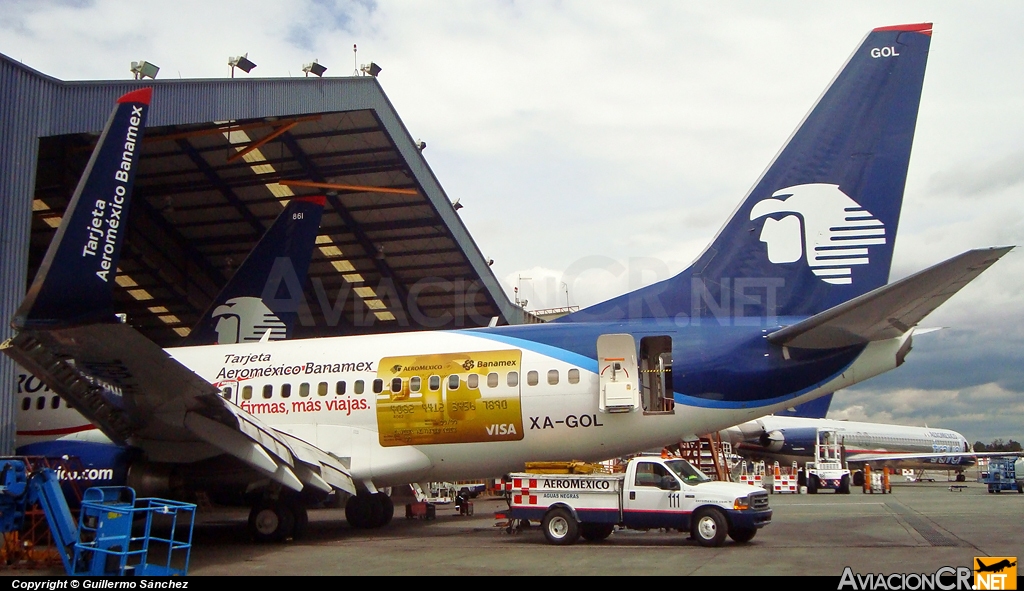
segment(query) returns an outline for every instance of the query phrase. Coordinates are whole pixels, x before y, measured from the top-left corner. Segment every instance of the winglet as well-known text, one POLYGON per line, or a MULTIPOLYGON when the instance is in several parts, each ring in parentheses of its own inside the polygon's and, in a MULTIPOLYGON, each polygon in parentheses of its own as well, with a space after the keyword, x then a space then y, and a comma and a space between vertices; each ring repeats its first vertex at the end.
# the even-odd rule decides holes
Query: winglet
POLYGON ((141 144, 152 88, 144 88, 127 93, 120 97, 100 137, 35 278, 12 323, 15 329, 69 326, 95 322, 115 322, 112 289, 124 237, 130 199, 141 150, 141 144))

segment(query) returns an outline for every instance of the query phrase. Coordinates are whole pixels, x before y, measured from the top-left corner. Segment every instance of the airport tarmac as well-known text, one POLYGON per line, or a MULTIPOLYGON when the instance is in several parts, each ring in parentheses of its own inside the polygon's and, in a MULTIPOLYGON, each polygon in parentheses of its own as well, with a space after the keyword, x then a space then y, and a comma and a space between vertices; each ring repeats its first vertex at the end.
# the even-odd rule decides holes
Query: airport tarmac
MULTIPOLYGON (((458 516, 451 505, 438 506, 435 520, 406 519, 400 506, 392 523, 380 530, 355 530, 345 523, 343 509, 311 510, 309 533, 303 540, 263 546, 247 541, 245 509, 200 511, 196 524, 189 576, 226 575, 631 575, 654 574, 689 575, 840 575, 847 565, 856 573, 933 573, 942 566, 972 566, 975 556, 1024 556, 1021 525, 1024 520, 1024 496, 1013 492, 988 494, 985 485, 968 481, 962 491, 951 490, 948 482, 893 483, 892 494, 864 494, 772 495, 773 521, 748 544, 727 543, 719 548, 703 548, 682 534, 657 531, 616 531, 607 541, 563 547, 548 546, 538 526, 516 534, 505 533, 493 516, 506 505, 500 498, 477 498, 473 516, 458 516)), ((4 574, 63 574, 60 568, 9 572, 4 574)))

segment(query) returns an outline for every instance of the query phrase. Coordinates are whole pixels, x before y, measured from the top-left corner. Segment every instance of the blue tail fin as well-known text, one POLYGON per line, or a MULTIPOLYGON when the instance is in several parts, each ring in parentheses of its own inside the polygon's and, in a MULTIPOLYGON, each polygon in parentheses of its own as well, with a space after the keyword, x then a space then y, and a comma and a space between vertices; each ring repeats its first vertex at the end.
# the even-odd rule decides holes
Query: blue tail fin
POLYGON ((931 34, 930 23, 880 28, 870 32, 711 244, 690 268, 669 279, 564 317, 562 321, 615 320, 630 318, 670 318, 678 324, 699 323, 702 319, 756 324, 780 316, 804 316, 820 312, 887 283, 899 218, 931 34))
POLYGON ((784 416, 817 419, 825 419, 834 394, 829 394, 796 406, 794 408, 773 413, 777 416, 784 416))
POLYGON ((152 93, 152 88, 142 88, 120 97, 102 133, 71 200, 64 217, 29 290, 12 323, 16 329, 58 327, 95 322, 115 322, 112 287, 124 238, 132 189, 141 149, 141 141, 152 93))
POLYGON ((267 330, 271 331, 270 340, 280 340, 290 337, 298 317, 298 309, 312 256, 325 202, 324 196, 293 197, 203 315, 185 341, 186 345, 224 344, 260 340, 267 330))

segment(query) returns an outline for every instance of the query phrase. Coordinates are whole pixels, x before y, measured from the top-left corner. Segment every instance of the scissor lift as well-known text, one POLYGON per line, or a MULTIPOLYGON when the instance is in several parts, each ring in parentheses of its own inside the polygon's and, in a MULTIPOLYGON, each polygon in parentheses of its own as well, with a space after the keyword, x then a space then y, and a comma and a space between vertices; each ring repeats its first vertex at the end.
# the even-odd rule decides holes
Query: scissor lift
POLYGON ((23 526, 27 508, 38 503, 43 510, 66 571, 70 575, 108 576, 115 575, 186 575, 188 568, 196 505, 169 500, 152 498, 135 499, 134 489, 126 487, 95 487, 86 490, 83 496, 77 525, 73 518, 55 472, 47 468, 29 471, 23 458, 0 459, 0 529, 5 532, 18 531, 23 526))

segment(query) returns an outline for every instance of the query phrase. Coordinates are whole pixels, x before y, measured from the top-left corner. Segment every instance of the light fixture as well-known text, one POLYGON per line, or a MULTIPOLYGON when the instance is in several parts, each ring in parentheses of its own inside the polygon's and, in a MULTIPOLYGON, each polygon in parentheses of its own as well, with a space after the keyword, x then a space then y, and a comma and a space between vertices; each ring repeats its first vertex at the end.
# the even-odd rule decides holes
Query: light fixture
POLYGON ((380 66, 373 62, 368 64, 364 64, 360 67, 360 71, 364 73, 365 75, 369 75, 376 78, 382 69, 380 66))
POLYGON ((377 252, 375 256, 376 260, 384 260, 385 258, 385 250, 383 245, 378 245, 377 248, 377 252))
POLYGON ((493 265, 494 264, 494 260, 492 259, 488 259, 487 263, 489 267, 493 265))
POLYGON ((461 198, 457 198, 452 204, 453 210, 457 211, 463 208, 464 207, 460 202, 461 198))
POLYGON ((312 62, 304 65, 302 69, 305 73, 307 77, 311 73, 318 77, 322 77, 327 68, 319 63, 316 59, 312 62))
POLYGON ((426 147, 427 146, 426 142, 421 140, 417 140, 415 144, 415 145, 418 150, 422 152, 426 147))
POLYGON ((131 66, 130 71, 134 74, 134 78, 137 80, 145 78, 155 79, 160 68, 155 65, 145 61, 141 61, 137 62, 131 62, 131 66))
POLYGON ((247 73, 249 73, 252 69, 256 67, 256 64, 247 58, 247 53, 243 55, 235 57, 229 57, 228 65, 231 67, 231 77, 234 78, 235 67, 247 73))

